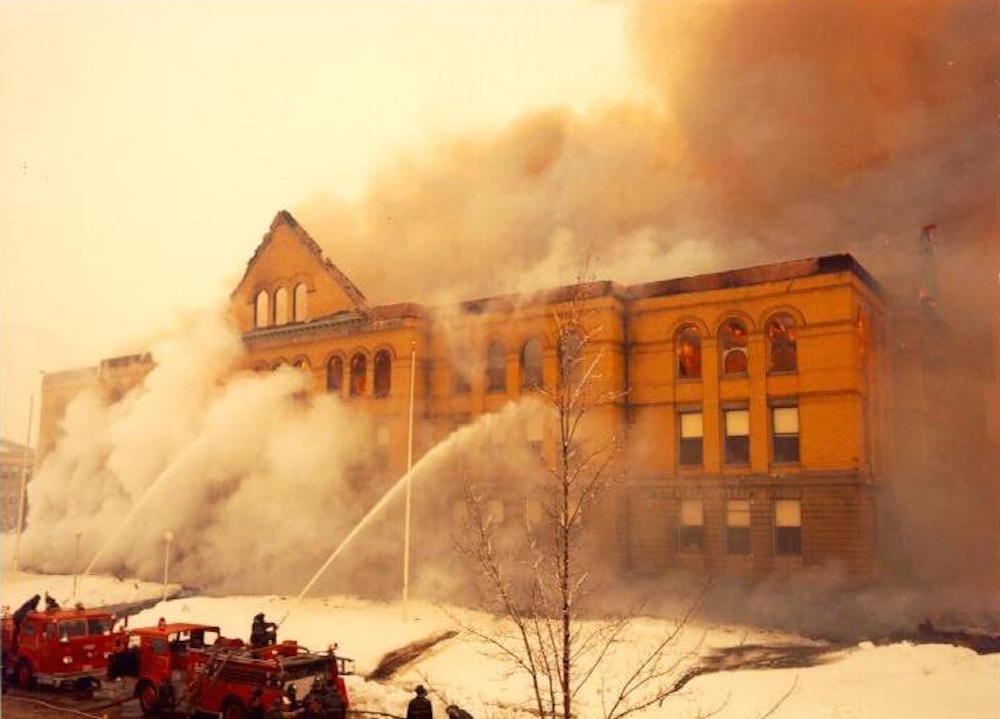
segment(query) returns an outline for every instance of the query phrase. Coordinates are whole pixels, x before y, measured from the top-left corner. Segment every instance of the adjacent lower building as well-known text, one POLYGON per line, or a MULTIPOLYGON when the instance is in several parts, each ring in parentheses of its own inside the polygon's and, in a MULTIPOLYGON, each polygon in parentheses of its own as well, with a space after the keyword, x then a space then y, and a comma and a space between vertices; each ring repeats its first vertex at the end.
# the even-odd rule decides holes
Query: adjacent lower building
MULTIPOLYGON (((372 419, 377 463, 370 481, 385 483, 406 470, 411 381, 413 386, 416 458, 457 428, 520 397, 558 386, 562 380, 558 322, 571 311, 585 317, 594 339, 582 351, 597 362, 598 387, 617 397, 597 414, 600 432, 624 438, 624 476, 596 516, 619 571, 655 574, 678 568, 742 575, 792 571, 811 566, 835 566, 854 576, 869 577, 877 571, 880 488, 887 471, 889 366, 886 349, 887 315, 880 285, 849 255, 836 255, 628 286, 610 282, 590 282, 527 295, 492 297, 440 308, 411 303, 372 305, 287 212, 279 212, 231 296, 231 318, 243 336, 246 369, 264 372, 290 364, 308 373, 313 393, 333 393, 372 419)), ((40 452, 49 451, 57 439, 59 418, 78 381, 99 387, 110 399, 139 382, 152 365, 151 357, 139 355, 105 361, 99 368, 45 376, 40 452)), ((503 521, 521 521, 538 511, 531 498, 497 494, 496 515, 503 521)), ((523 427, 524 439, 544 454, 555 451, 551 427, 523 427)))

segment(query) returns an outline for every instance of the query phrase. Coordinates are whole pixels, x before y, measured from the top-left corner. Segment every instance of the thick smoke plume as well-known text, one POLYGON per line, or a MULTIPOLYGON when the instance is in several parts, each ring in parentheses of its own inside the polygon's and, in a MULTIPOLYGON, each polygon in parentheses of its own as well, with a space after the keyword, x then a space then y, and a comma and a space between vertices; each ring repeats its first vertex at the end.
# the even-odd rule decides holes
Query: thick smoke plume
POLYGON ((444 140, 430 137, 425 148, 403 153, 374 177, 364 198, 354 205, 320 194, 295 211, 341 267, 375 300, 443 301, 567 284, 585 261, 603 278, 627 283, 849 250, 883 283, 894 309, 915 313, 922 289, 935 295, 940 330, 887 339, 893 357, 912 352, 927 379, 922 417, 896 415, 898 457, 927 449, 950 460, 917 476, 907 471, 890 478, 884 504, 894 510, 881 526, 886 535, 901 529, 902 543, 887 538, 887 567, 933 585, 957 579, 996 588, 998 516, 997 309, 997 6, 984 0, 918 0, 882 3, 852 0, 742 2, 735 0, 646 1, 632 5, 633 46, 650 94, 649 100, 607 104, 582 113, 559 107, 536 110, 495 133, 444 140), (934 261, 921 267, 918 240, 921 226, 937 224, 934 261))
MULTIPOLYGON (((219 313, 205 313, 159 343, 152 350, 156 366, 138 387, 111 405, 97 391, 82 394, 69 405, 56 449, 47 457, 29 487, 30 516, 22 547, 24 566, 69 573, 79 571, 111 540, 93 570, 156 579, 162 570, 164 531, 172 531, 172 578, 211 591, 296 591, 386 489, 371 482, 374 440, 367 419, 330 394, 309 394, 309 376, 289 366, 264 374, 236 370, 243 349, 239 337, 219 313), (77 532, 81 542, 79 559, 74 545, 77 532)), ((398 497, 375 519, 376 530, 358 537, 357 545, 318 587, 329 590, 333 581, 340 592, 381 594, 398 590, 396 575, 402 542, 398 497)), ((470 451, 498 466, 518 459, 512 431, 523 423, 530 407, 512 406, 460 431, 414 469, 413 481, 442 501, 448 495, 432 483, 455 475, 450 465, 470 451)), ((440 585, 442 578, 428 568, 419 581, 440 585)))

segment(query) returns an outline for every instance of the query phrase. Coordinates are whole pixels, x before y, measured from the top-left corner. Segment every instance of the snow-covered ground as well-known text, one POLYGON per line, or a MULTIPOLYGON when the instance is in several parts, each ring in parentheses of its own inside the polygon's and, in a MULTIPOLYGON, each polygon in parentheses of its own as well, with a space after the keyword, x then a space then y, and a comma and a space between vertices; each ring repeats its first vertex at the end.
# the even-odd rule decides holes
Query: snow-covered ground
MULTIPOLYGON (((1000 715, 1000 656, 979 656, 969 650, 950 646, 897 644, 877 647, 864 643, 830 654, 819 665, 793 669, 727 671, 700 675, 662 706, 655 706, 635 716, 692 718, 719 709, 714 716, 732 719, 760 716, 786 695, 772 716, 817 718, 995 718, 1000 715)), ((469 610, 412 601, 404 618, 401 605, 341 597, 309 598, 297 606, 279 630, 279 638, 293 638, 315 650, 337 641, 340 654, 355 658, 358 675, 348 681, 355 707, 402 715, 416 683, 427 685, 440 716, 446 703, 459 703, 479 719, 516 715, 501 707, 527 699, 526 681, 488 651, 486 645, 466 632, 442 643, 386 683, 366 682, 363 678, 386 652, 439 631, 471 626, 484 633, 499 632, 503 625, 493 617, 469 610)), ((160 618, 218 624, 225 635, 247 637, 253 615, 263 610, 270 620, 279 620, 293 603, 289 597, 190 597, 163 602, 131 619, 131 627, 154 623, 160 618)), ((647 647, 655 645, 674 624, 665 620, 644 618, 635 621, 627 639, 579 698, 577 708, 581 717, 601 717, 601 687, 610 692, 647 647)), ((679 655, 691 651, 700 653, 741 644, 811 644, 802 638, 754 629, 691 622, 667 651, 679 655)), ((159 595, 160 585, 103 577, 88 578, 80 594, 89 603, 116 603, 159 595)), ((3 576, 2 603, 12 605, 36 592, 71 586, 72 577, 3 576)))

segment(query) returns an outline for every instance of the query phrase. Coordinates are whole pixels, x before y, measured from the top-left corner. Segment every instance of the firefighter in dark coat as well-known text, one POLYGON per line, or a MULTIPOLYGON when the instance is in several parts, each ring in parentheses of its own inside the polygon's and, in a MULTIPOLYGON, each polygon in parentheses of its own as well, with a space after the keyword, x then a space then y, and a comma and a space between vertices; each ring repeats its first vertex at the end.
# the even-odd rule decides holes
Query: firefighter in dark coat
POLYGON ((250 643, 252 647, 257 648, 275 644, 277 626, 274 622, 266 622, 264 613, 258 613, 253 620, 250 637, 250 643))
POLYGON ((52 597, 46 591, 45 595, 45 599, 46 611, 49 612, 57 611, 61 608, 59 603, 52 597))
POLYGON ((455 705, 450 705, 446 707, 446 714, 449 719, 474 719, 469 712, 455 705))
POLYGON ((406 719, 433 719, 433 710, 430 701, 426 698, 427 690, 422 685, 418 685, 415 689, 416 695, 409 703, 406 715, 406 719))

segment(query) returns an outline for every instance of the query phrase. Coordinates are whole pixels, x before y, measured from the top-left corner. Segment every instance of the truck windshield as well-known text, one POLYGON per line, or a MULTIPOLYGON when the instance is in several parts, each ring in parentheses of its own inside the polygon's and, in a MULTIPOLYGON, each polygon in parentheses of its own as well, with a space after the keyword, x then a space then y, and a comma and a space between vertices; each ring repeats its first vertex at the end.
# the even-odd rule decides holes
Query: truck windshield
POLYGON ((79 637, 87 635, 87 621, 83 619, 71 620, 59 622, 59 639, 65 639, 79 637))
POLYGON ((111 627, 110 619, 98 617, 92 617, 87 620, 87 633, 90 635, 105 635, 110 633, 111 627))

